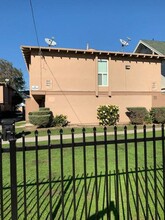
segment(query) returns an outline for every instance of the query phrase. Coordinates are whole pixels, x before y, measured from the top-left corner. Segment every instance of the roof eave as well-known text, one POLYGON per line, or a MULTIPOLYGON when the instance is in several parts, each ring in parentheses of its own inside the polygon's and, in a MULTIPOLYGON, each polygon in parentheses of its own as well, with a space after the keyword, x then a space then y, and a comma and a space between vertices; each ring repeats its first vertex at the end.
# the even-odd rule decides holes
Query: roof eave
POLYGON ((132 53, 118 52, 104 51, 91 49, 89 50, 75 49, 65 48, 61 48, 45 47, 27 46, 21 46, 21 50, 26 64, 28 69, 29 69, 29 67, 31 56, 31 51, 34 50, 38 50, 38 53, 39 55, 43 53, 40 52, 49 51, 47 52, 54 51, 59 53, 62 52, 67 53, 84 54, 97 55, 95 56, 103 55, 107 56, 126 57, 133 57, 138 58, 136 57, 147 58, 153 58, 157 59, 160 58, 165 59, 165 56, 161 54, 157 55, 150 54, 132 53))

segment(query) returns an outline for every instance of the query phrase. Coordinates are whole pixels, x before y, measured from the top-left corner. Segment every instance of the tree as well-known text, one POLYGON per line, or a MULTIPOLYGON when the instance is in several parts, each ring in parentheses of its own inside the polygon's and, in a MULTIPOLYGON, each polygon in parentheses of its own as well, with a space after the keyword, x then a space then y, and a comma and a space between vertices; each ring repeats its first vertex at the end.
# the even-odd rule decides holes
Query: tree
POLYGON ((5 79, 9 79, 9 80, 8 84, 14 88, 14 89, 18 91, 24 89, 25 83, 24 78, 23 80, 23 75, 22 71, 17 69, 18 68, 13 67, 13 64, 3 59, 0 59, 0 82, 5 82, 5 79))

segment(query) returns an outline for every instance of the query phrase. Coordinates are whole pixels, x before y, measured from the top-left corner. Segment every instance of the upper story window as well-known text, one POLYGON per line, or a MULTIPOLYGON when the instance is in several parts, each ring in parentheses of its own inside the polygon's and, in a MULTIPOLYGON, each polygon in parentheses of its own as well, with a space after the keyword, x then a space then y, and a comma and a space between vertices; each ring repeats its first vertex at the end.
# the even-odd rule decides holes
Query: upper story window
POLYGON ((107 60, 102 59, 98 60, 98 85, 101 86, 108 86, 108 60, 107 60))

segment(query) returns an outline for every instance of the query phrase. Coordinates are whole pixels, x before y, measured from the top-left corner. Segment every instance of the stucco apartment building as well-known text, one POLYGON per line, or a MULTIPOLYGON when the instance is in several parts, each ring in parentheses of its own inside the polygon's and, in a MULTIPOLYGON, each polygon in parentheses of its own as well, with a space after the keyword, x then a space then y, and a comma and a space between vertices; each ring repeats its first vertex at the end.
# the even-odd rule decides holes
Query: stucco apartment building
POLYGON ((8 85, 7 86, 5 82, 3 83, 4 82, 0 82, 0 112, 5 111, 12 110, 13 107, 12 102, 13 93, 13 89, 11 89, 8 85))
POLYGON ((1 114, 2 113, 8 111, 13 111, 15 110, 15 106, 22 101, 22 97, 10 86, 6 83, 4 82, 0 82, 0 116, 1 114))
POLYGON ((30 92, 30 98, 26 100, 26 118, 28 121, 28 114, 30 111, 34 111, 43 106, 48 107, 53 111, 54 115, 59 114, 63 114, 68 116, 68 120, 73 124, 98 124, 97 115, 97 108, 101 105, 111 104, 119 106, 120 114, 120 123, 127 123, 129 120, 125 113, 127 107, 145 107, 149 109, 154 106, 165 106, 165 96, 162 90, 165 86, 164 79, 164 72, 162 64, 165 59, 164 54, 147 54, 140 51, 132 53, 119 52, 103 51, 91 49, 84 50, 78 49, 26 46, 22 46, 21 49, 29 72, 30 92))

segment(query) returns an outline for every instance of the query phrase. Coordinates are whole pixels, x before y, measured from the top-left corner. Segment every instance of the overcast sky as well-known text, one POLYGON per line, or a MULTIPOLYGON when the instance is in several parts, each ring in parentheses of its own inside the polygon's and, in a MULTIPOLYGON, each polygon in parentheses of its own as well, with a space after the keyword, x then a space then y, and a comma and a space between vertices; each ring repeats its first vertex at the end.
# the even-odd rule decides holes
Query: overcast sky
MULTIPOLYGON (((39 46, 47 46, 44 39, 54 37, 58 47, 63 48, 74 48, 85 49, 88 42, 91 49, 92 48, 100 50, 119 51, 123 51, 119 39, 127 39, 127 36, 131 38, 129 46, 125 48, 125 52, 132 52, 140 39, 156 40, 165 41, 165 15, 164 11, 165 7, 165 0, 90 0, 31 0, 34 14, 39 46)), ((20 48, 21 45, 38 46, 31 8, 30 0, 0 0, 0 51, 0 58, 12 62, 15 67, 22 70, 28 86, 28 73, 20 48)))

